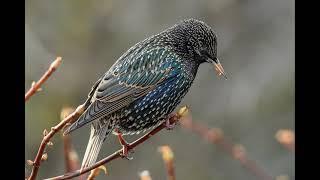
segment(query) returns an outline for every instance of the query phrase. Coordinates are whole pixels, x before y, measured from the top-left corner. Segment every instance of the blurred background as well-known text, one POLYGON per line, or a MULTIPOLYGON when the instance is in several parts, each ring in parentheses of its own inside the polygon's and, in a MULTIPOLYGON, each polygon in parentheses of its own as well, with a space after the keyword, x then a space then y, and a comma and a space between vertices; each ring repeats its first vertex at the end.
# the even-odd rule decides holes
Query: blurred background
MULTIPOLYGON (((255 161, 260 168, 273 177, 281 177, 285 179, 295 179, 294 152, 288 150, 278 142, 275 136, 279 129, 289 129, 294 132, 295 91, 294 52, 295 47, 294 28, 294 0, 148 0, 93 0, 89 1, 77 0, 57 0, 53 1, 27 0, 26 4, 25 45, 25 92, 30 88, 32 81, 38 80, 57 56, 62 56, 63 61, 60 67, 45 84, 42 91, 31 98, 26 104, 25 113, 26 117, 25 152, 26 159, 34 159, 42 137, 42 132, 59 122, 61 109, 65 107, 75 107, 84 102, 91 87, 127 49, 136 43, 171 26, 181 20, 187 18, 196 18, 209 24, 218 34, 218 55, 230 79, 218 78, 211 66, 201 65, 194 83, 189 92, 180 105, 190 105, 193 121, 211 128, 220 128, 227 139, 244 147, 249 158, 255 161)), ((176 179, 252 180, 257 178, 229 154, 183 127, 178 127, 171 131, 162 131, 143 145, 135 149, 134 160, 130 161, 119 159, 107 165, 110 176, 99 175, 98 179, 115 179, 120 180, 139 179, 138 173, 147 169, 155 180, 166 178, 166 171, 157 147, 169 144, 175 155, 176 179)), ((62 137, 58 134, 52 140, 54 146, 48 149, 48 160, 41 165, 39 179, 63 174, 65 170, 62 137)), ((71 134, 73 145, 81 161, 89 136, 89 125, 71 134)), ((99 155, 100 159, 120 148, 116 136, 109 136, 99 155)), ((26 174, 30 173, 31 168, 26 165, 26 174)), ((127 137, 131 141, 139 136, 127 137)))

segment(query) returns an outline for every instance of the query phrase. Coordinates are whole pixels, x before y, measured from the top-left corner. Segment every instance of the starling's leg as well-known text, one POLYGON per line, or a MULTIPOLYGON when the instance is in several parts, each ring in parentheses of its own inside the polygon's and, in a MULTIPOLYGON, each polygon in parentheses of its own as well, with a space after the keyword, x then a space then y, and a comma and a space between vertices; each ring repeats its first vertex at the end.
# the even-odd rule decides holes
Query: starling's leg
POLYGON ((173 113, 169 114, 166 120, 166 121, 165 125, 167 130, 171 130, 175 127, 176 123, 172 123, 171 125, 170 120, 170 119, 174 117, 175 115, 176 114, 171 114, 173 113))
POLYGON ((121 132, 117 129, 114 130, 117 132, 118 139, 122 147, 122 151, 121 155, 124 159, 125 158, 129 160, 130 160, 134 159, 132 157, 128 157, 129 152, 128 151, 128 147, 129 143, 127 143, 125 139, 123 137, 121 132))

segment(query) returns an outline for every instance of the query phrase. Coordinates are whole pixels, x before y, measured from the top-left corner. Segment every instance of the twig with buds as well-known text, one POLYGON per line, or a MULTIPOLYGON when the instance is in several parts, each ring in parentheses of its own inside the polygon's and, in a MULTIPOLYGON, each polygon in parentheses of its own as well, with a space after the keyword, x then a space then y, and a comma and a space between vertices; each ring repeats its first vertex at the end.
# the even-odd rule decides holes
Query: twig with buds
POLYGON ((272 180, 273 178, 265 172, 264 173, 263 169, 258 166, 257 163, 247 157, 247 153, 245 152, 245 148, 241 145, 236 145, 226 140, 221 129, 215 128, 210 129, 202 125, 193 122, 190 118, 185 118, 181 123, 183 127, 192 131, 199 135, 203 138, 212 143, 215 144, 219 145, 225 152, 229 153, 232 157, 240 162, 243 167, 244 167, 259 178, 259 179, 268 180, 272 180))
POLYGON ((51 128, 50 132, 47 132, 47 130, 44 130, 43 133, 44 136, 41 143, 34 161, 28 160, 28 164, 32 165, 33 166, 32 171, 28 179, 29 180, 33 180, 36 178, 40 165, 42 158, 43 160, 43 156, 46 146, 48 145, 52 145, 52 143, 50 140, 54 135, 64 127, 67 123, 71 123, 75 120, 83 113, 84 109, 84 105, 79 105, 76 110, 68 116, 57 125, 51 128))
MULTIPOLYGON (((107 157, 86 168, 82 169, 82 171, 78 170, 74 172, 65 174, 63 175, 50 178, 47 179, 50 180, 57 180, 70 179, 81 175, 109 162, 122 157, 122 149, 119 149, 119 150, 115 152, 107 157)), ((127 149, 128 151, 132 150, 137 146, 144 143, 147 140, 151 137, 156 134, 163 129, 167 127, 165 122, 158 126, 135 141, 131 143, 128 144, 127 149)), ((174 115, 169 119, 171 125, 177 122, 188 113, 188 107, 184 106, 174 115)))
POLYGON ((61 63, 62 59, 61 57, 57 57, 55 61, 51 64, 49 68, 40 79, 38 82, 33 82, 30 89, 29 89, 25 95, 25 102, 33 95, 37 92, 41 90, 41 86, 51 75, 58 67, 61 63))

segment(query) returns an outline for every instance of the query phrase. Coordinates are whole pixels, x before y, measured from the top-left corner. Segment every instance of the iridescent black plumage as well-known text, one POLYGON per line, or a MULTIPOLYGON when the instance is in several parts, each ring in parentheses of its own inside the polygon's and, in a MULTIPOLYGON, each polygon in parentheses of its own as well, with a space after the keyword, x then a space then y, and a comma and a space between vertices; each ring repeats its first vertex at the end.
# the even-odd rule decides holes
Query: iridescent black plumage
POLYGON ((74 130, 79 128, 88 123, 92 123, 91 130, 91 135, 82 166, 85 167, 94 163, 105 137, 116 128, 124 134, 132 134, 149 129, 163 122, 166 118, 175 108, 180 102, 187 92, 191 85, 196 75, 199 65, 204 62, 209 58, 216 61, 216 46, 216 36, 209 26, 202 22, 194 19, 190 19, 181 22, 174 26, 135 45, 119 58, 115 64, 108 70, 104 76, 97 81, 89 95, 86 105, 87 109, 81 117, 67 129, 65 133, 69 133, 74 130))

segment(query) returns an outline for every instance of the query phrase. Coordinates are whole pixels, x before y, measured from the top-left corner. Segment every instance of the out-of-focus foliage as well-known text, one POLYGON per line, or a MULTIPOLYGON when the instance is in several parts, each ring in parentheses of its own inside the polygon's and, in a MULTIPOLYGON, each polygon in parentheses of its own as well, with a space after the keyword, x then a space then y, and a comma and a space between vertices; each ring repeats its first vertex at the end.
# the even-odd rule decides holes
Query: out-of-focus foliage
MULTIPOLYGON (((25 91, 29 88, 33 80, 38 80, 56 56, 62 56, 63 61, 60 67, 45 84, 42 91, 33 96, 26 104, 26 119, 25 154, 27 159, 34 159, 42 136, 43 129, 49 128, 60 121, 60 110, 67 105, 75 107, 84 101, 94 82, 129 48, 136 43, 153 34, 157 33, 183 19, 192 17, 205 21, 218 33, 218 48, 219 58, 229 76, 228 81, 216 77, 213 67, 206 64, 201 65, 194 84, 181 105, 187 104, 191 109, 193 120, 211 127, 222 128, 225 136, 234 142, 244 146, 249 157, 254 160, 268 173, 274 177, 287 177, 294 180, 294 153, 287 150, 274 138, 279 129, 290 129, 294 131, 294 47, 294 0, 158 0, 108 0, 100 1, 60 0, 50 1, 28 0, 26 4, 26 23, 25 27, 26 43, 26 53, 25 62, 26 68, 25 91)), ((156 147, 166 144, 175 149, 175 168, 177 179, 191 180, 196 179, 223 179, 248 180, 256 178, 230 156, 215 146, 182 128, 177 128, 172 131, 163 131, 135 150, 133 161, 117 160, 107 165, 109 176, 98 175, 97 179, 116 179, 120 180, 139 179, 138 173, 146 169, 151 173, 153 179, 166 179, 165 169, 156 147)), ((48 151, 48 159, 40 166, 39 179, 64 173, 63 143, 59 134, 51 141, 55 144, 48 151)), ((89 136, 89 128, 87 126, 71 134, 73 144, 80 157, 83 156, 89 136)), ((120 147, 115 136, 109 136, 98 157, 104 157, 120 147)), ((32 169, 26 165, 26 173, 32 169)), ((132 140, 138 137, 134 136, 126 139, 132 140)))

